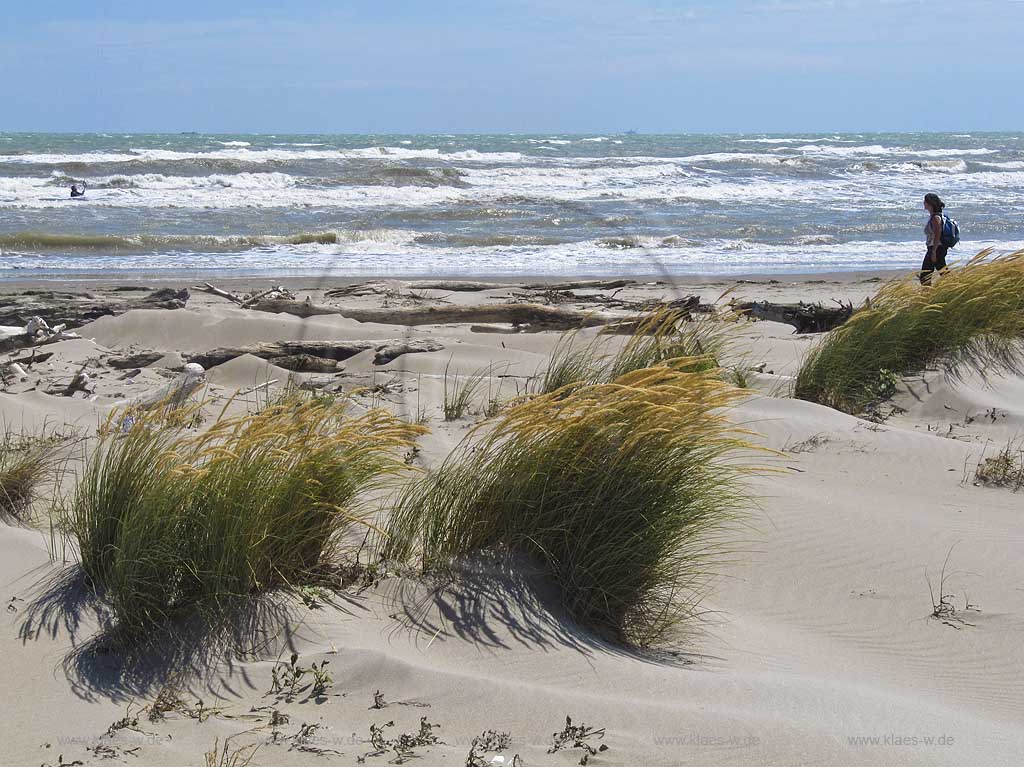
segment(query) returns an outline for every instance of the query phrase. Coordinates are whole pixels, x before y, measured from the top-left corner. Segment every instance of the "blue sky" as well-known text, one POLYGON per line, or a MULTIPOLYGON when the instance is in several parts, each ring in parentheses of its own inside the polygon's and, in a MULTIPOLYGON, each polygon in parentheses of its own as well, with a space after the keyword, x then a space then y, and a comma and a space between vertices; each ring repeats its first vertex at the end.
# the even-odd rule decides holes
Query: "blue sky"
POLYGON ((8 0, 0 16, 0 130, 279 132, 603 132, 633 128, 646 132, 719 132, 1006 130, 1024 130, 1020 33, 1024 31, 1024 0, 620 0, 335 1, 137 0, 8 0))

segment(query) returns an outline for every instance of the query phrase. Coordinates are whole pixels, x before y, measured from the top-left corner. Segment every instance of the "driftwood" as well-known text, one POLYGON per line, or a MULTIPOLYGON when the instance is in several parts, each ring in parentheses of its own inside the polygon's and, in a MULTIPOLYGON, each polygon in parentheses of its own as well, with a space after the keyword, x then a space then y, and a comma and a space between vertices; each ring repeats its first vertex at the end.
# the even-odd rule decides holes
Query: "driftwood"
POLYGON ((161 352, 141 352, 139 353, 110 358, 107 362, 112 368, 123 370, 137 368, 146 367, 163 358, 165 354, 161 352))
POLYGON ((616 289, 638 284, 635 280, 625 279, 621 280, 594 280, 576 281, 556 283, 535 283, 526 285, 525 288, 531 290, 555 290, 560 291, 586 289, 616 289))
POLYGON ((185 306, 189 296, 188 290, 160 289, 141 296, 127 296, 122 293, 100 296, 90 293, 81 293, 33 290, 4 295, 0 299, 0 325, 15 325, 24 327, 31 317, 39 317, 50 325, 62 325, 66 328, 73 329, 104 316, 121 314, 133 309, 179 309, 185 306))
POLYGON ((400 340, 400 339, 380 341, 295 341, 267 342, 238 347, 219 348, 201 353, 186 355, 189 361, 197 363, 208 369, 246 354, 252 355, 294 372, 335 372, 338 363, 365 351, 373 349, 377 353, 373 364, 384 364, 393 360, 402 354, 438 351, 444 348, 443 344, 429 339, 400 340))
POLYGON ((292 293, 282 286, 275 286, 263 291, 251 293, 244 296, 240 296, 217 287, 205 281, 202 285, 195 286, 194 290, 211 294, 223 298, 240 306, 246 308, 269 296, 288 299, 295 298, 292 293))
POLYGON ((188 363, 175 379, 154 392, 141 396, 132 401, 133 405, 145 410, 150 409, 158 405, 163 405, 169 410, 181 407, 193 392, 197 390, 206 380, 205 371, 202 366, 194 363, 188 363))
POLYGON ((385 309, 360 308, 317 305, 309 301, 263 300, 251 308, 259 311, 291 314, 302 318, 325 315, 338 315, 361 322, 412 326, 436 324, 507 323, 519 326, 528 326, 532 330, 563 330, 604 325, 621 318, 596 313, 550 307, 534 304, 510 304, 424 307, 385 309))
POLYGON ((535 283, 529 284, 502 282, 489 282, 458 280, 446 280, 436 281, 420 280, 405 282, 376 280, 333 288, 325 292, 326 297, 339 297, 390 292, 395 284, 403 290, 439 290, 453 292, 477 292, 491 290, 513 290, 560 291, 582 289, 615 289, 637 284, 635 280, 594 280, 552 283, 535 283))
MULTIPOLYGON (((80 339, 78 334, 66 331, 63 323, 51 328, 43 317, 33 316, 27 322, 23 333, 8 335, 0 338, 0 353, 10 352, 27 347, 36 347, 65 340, 80 339)), ((36 353, 33 349, 33 359, 36 353)))
POLYGON ((191 362, 197 363, 208 369, 224 363, 241 356, 248 354, 267 360, 301 355, 305 355, 323 360, 342 361, 359 353, 373 348, 379 342, 367 341, 285 341, 283 342, 268 342, 239 347, 218 348, 205 352, 185 356, 191 362))
POLYGON ((798 334, 827 332, 843 324, 853 313, 852 303, 842 303, 837 301, 835 307, 825 306, 819 303, 811 304, 800 303, 792 304, 778 304, 765 301, 735 302, 733 307, 742 313, 760 320, 772 321, 792 325, 798 334))
POLYGON ((373 361, 375 365, 387 364, 402 355, 412 353, 428 353, 443 350, 445 346, 439 342, 429 339, 416 339, 390 342, 375 347, 376 354, 373 361))
POLYGON ((325 373, 336 372, 338 365, 338 360, 307 354, 292 354, 267 358, 270 363, 280 368, 294 372, 325 373))

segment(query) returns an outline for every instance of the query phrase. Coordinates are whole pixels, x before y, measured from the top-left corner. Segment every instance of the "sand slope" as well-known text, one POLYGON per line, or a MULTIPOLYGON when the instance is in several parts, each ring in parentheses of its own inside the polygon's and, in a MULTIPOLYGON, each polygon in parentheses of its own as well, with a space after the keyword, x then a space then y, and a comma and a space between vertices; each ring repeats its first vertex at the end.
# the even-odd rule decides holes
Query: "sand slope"
MULTIPOLYGON (((894 401, 906 410, 880 426, 806 402, 777 397, 808 342, 781 325, 758 323, 740 327, 739 353, 775 372, 758 377, 758 392, 736 410, 735 419, 780 453, 768 461, 778 472, 750 480, 761 505, 734 534, 735 554, 723 563, 704 618, 678 654, 645 656, 606 645, 574 627, 538 581, 498 571, 446 588, 392 579, 335 606, 290 605, 289 632, 276 635, 255 654, 219 659, 207 674, 179 685, 182 701, 222 709, 201 723, 179 711, 105 735, 112 723, 154 701, 167 674, 197 661, 195 654, 156 651, 141 665, 93 641, 99 626, 88 607, 40 601, 62 569, 49 561, 46 532, 0 526, 0 596, 6 605, 0 636, 5 664, 0 693, 8 702, 4 764, 101 763, 200 765, 216 739, 236 735, 235 745, 260 742, 253 765, 388 763, 395 753, 372 756, 369 725, 395 721, 385 735, 416 731, 421 717, 440 725, 440 744, 418 749, 415 765, 464 765, 472 736, 490 728, 509 732, 526 765, 577 765, 581 751, 545 753, 567 717, 606 729, 607 750, 591 758, 591 765, 1016 765, 1024 752, 1024 494, 974 486, 970 480, 983 453, 1024 431, 1024 380, 1012 377, 951 383, 934 374, 909 382, 894 401), (329 659, 334 681, 325 700, 283 702, 268 694, 274 660, 295 650, 303 664, 329 659), (929 576, 934 586, 948 553, 947 588, 965 622, 947 625, 930 618, 929 576), (290 716, 273 739, 267 705, 290 716), (321 725, 305 742, 295 738, 303 723, 321 725), (378 689, 389 705, 371 709, 378 689), (339 751, 317 756, 302 746, 339 751)), ((508 365, 502 396, 510 397, 543 362, 557 336, 471 333, 467 327, 402 329, 331 318, 306 321, 204 305, 181 312, 138 312, 97 321, 81 331, 86 340, 58 349, 50 379, 90 358, 133 346, 172 353, 266 340, 390 338, 413 332, 442 340, 445 351, 407 356, 379 367, 366 352, 345 362, 346 387, 393 382, 376 400, 401 412, 427 411, 433 433, 422 441, 421 465, 435 464, 463 437, 473 418, 444 424, 439 415, 444 366, 468 372, 494 362, 508 365)), ((0 393, 0 411, 9 422, 31 425, 50 419, 92 424, 118 400, 168 380, 151 368, 127 382, 96 367, 100 384, 91 399, 52 396, 36 391, 0 393)), ((249 356, 226 364, 211 375, 210 397, 288 373, 249 356)), ((802 287, 830 298, 828 284, 802 287)))

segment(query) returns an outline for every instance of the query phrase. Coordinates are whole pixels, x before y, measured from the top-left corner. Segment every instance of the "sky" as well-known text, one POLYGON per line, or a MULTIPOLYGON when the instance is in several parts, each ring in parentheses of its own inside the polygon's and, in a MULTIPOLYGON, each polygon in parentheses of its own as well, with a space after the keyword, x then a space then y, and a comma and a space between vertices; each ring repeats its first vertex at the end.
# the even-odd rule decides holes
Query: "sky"
POLYGON ((154 2, 147 0, 0 0, 0 131, 85 131, 265 133, 593 133, 633 129, 647 133, 734 132, 1024 130, 1024 56, 1020 55, 1024 0, 559 0, 177 0, 154 2))

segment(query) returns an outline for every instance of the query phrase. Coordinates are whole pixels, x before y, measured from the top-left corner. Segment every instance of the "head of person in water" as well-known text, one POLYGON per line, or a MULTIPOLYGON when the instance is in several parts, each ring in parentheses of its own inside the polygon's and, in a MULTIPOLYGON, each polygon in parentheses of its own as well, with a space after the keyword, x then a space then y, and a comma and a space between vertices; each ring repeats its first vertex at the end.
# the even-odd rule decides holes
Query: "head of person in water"
POLYGON ((933 215, 942 213, 945 206, 945 204, 936 193, 927 193, 924 198, 924 207, 933 215))

